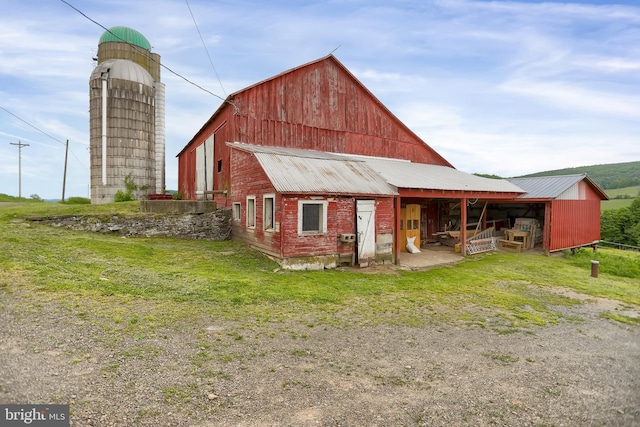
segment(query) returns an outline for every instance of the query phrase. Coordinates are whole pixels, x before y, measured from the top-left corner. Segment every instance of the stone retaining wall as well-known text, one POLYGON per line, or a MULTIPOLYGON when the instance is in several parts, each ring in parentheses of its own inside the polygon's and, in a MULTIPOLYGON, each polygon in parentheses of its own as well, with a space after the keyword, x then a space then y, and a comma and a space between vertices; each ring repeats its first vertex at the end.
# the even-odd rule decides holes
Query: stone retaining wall
POLYGON ((218 209, 213 212, 194 214, 146 214, 124 215, 115 214, 109 215, 66 215, 41 218, 31 218, 32 220, 45 221, 52 226, 82 231, 105 233, 117 233, 123 236, 132 237, 173 237, 187 239, 220 241, 229 239, 231 234, 231 209, 218 209))

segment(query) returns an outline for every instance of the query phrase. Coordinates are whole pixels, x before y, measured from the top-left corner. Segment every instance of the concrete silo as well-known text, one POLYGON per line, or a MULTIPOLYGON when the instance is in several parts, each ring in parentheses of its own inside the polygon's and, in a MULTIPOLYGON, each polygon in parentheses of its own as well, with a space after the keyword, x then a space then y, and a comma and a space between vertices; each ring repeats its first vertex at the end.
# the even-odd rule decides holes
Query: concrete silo
POLYGON ((160 56, 151 52, 151 46, 144 36, 130 27, 114 27, 104 33, 100 39, 98 50, 98 64, 90 76, 90 145, 91 167, 91 203, 112 203, 118 190, 125 190, 125 178, 130 175, 136 185, 143 189, 142 193, 161 193, 165 187, 165 174, 164 84, 160 82, 160 56))

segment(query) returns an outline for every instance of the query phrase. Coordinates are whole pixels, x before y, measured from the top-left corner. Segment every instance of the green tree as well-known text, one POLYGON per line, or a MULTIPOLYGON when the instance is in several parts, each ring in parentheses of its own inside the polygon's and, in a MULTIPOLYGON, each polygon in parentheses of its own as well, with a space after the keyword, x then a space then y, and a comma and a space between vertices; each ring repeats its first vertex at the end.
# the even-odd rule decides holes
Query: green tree
POLYGON ((615 210, 603 211, 601 214, 601 236, 603 240, 635 246, 640 246, 640 197, 634 199, 631 206, 622 208, 615 210))

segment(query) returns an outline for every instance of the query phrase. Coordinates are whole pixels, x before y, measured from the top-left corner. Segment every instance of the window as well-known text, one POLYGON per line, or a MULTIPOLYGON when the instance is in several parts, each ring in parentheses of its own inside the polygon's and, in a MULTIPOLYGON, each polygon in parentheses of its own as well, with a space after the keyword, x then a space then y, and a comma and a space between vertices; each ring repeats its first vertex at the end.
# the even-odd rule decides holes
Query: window
POLYGON ((247 199, 246 225, 247 228, 255 228, 256 215, 255 206, 255 197, 251 196, 250 195, 247 199))
POLYGON ((265 195, 263 201, 263 210, 264 210, 263 214, 264 230, 274 231, 275 227, 275 195, 265 195))
POLYGON ((298 218, 298 235, 322 234, 327 232, 327 201, 299 201, 298 218))
POLYGON ((241 217, 241 204, 237 202, 234 202, 232 206, 233 220, 236 221, 240 221, 241 217))
POLYGON ((222 159, 219 159, 217 162, 217 172, 220 173, 222 172, 222 168, 223 164, 222 159))

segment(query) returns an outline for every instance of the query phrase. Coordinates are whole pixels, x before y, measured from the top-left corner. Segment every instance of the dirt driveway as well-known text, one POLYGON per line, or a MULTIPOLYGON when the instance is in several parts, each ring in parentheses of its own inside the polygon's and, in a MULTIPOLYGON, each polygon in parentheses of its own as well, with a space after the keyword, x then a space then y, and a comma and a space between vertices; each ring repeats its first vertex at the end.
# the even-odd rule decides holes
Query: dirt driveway
MULTIPOLYGON (((599 317, 603 311, 630 310, 638 317, 638 308, 623 307, 612 301, 591 299, 564 310, 565 318, 558 324, 505 335, 472 325, 427 323, 421 327, 356 325, 343 322, 336 327, 313 319, 248 320, 242 323, 206 318, 168 328, 156 328, 152 334, 118 333, 118 325, 109 325, 81 301, 74 306, 56 301, 39 300, 37 295, 20 293, 19 289, 0 289, 0 403, 71 403, 73 426, 480 426, 491 425, 640 426, 640 328, 599 317)), ((138 308, 142 322, 145 308, 138 308)))

